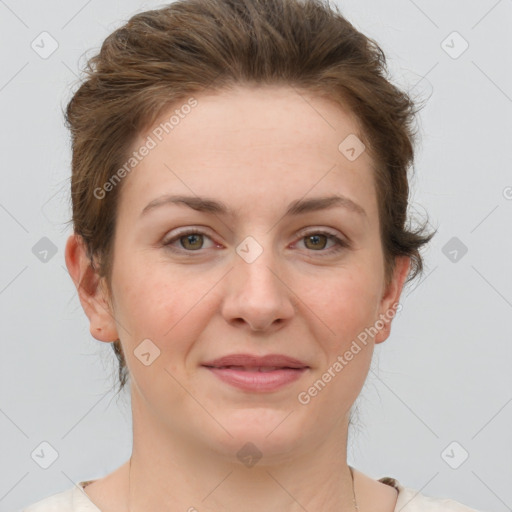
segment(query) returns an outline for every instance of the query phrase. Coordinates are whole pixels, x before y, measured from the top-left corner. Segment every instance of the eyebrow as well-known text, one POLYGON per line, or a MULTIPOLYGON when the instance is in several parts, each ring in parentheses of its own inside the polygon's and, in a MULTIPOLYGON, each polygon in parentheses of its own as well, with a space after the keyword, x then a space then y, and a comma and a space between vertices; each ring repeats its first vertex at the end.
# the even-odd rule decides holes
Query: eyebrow
MULTIPOLYGON (((178 195, 163 195, 153 200, 145 206, 140 215, 141 216, 145 215, 150 211, 160 206, 173 204, 184 205, 189 207, 197 211, 223 215, 234 216, 234 211, 222 202, 211 198, 194 196, 178 195)), ((295 200, 289 204, 284 216, 292 216, 329 209, 337 207, 342 207, 347 209, 362 216, 367 216, 366 212, 364 208, 347 197, 342 195, 332 195, 330 196, 295 200)))

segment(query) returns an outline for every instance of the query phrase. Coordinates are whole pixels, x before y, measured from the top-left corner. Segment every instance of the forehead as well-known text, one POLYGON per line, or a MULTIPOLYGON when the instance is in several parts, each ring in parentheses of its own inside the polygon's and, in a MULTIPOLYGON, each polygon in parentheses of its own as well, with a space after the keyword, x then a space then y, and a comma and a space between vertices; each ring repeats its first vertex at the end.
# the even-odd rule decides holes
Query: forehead
POLYGON ((134 151, 151 141, 152 148, 140 161, 130 175, 123 192, 136 202, 153 199, 157 192, 189 193, 204 196, 222 194, 227 201, 236 202, 238 196, 240 208, 246 204, 244 194, 254 197, 270 197, 283 196, 284 202, 306 195, 308 191, 356 194, 364 188, 373 190, 372 161, 367 151, 362 151, 356 159, 346 158, 346 146, 360 143, 360 131, 355 118, 349 111, 332 100, 287 86, 240 87, 193 96, 193 102, 187 99, 176 103, 165 112, 150 129, 141 134, 133 146, 134 151))
POLYGON ((238 86, 228 89, 194 96, 196 105, 190 109, 185 100, 176 103, 163 114, 150 132, 160 131, 156 138, 174 139, 178 145, 193 146, 195 137, 200 136, 203 144, 213 144, 220 150, 230 150, 254 146, 259 143, 267 145, 288 143, 297 150, 299 145, 312 146, 324 151, 329 147, 337 149, 340 137, 350 134, 361 136, 356 117, 345 107, 332 99, 288 86, 238 86), (169 126, 169 120, 173 126, 169 126))

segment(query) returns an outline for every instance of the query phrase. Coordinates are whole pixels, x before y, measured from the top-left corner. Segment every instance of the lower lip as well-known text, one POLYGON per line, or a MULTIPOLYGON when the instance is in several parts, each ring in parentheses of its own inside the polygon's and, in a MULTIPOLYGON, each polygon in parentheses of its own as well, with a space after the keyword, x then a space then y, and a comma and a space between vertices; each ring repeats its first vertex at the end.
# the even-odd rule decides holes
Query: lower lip
POLYGON ((275 391, 288 384, 295 381, 300 378, 307 368, 295 369, 282 369, 265 372, 240 370, 225 368, 223 369, 219 368, 205 367, 223 381, 233 386, 243 390, 255 392, 268 392, 275 391))

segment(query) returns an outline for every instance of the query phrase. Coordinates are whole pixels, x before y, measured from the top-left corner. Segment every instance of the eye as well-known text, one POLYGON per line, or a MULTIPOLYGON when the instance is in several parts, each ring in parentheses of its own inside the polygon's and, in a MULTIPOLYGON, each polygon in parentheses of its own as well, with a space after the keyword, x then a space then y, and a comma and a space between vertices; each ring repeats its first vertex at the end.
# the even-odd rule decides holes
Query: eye
POLYGON ((303 241, 306 248, 312 250, 309 252, 319 252, 327 255, 338 252, 349 247, 348 242, 342 239, 335 234, 324 230, 317 231, 311 231, 302 235, 301 241, 303 241), (333 246, 327 250, 324 250, 329 241, 334 242, 333 246))
POLYGON ((172 251, 179 252, 185 251, 188 252, 194 252, 204 248, 204 238, 210 239, 210 237, 201 231, 196 229, 188 229, 177 234, 171 238, 162 242, 162 244, 172 251), (179 242, 181 247, 175 247, 173 246, 175 242, 179 242))

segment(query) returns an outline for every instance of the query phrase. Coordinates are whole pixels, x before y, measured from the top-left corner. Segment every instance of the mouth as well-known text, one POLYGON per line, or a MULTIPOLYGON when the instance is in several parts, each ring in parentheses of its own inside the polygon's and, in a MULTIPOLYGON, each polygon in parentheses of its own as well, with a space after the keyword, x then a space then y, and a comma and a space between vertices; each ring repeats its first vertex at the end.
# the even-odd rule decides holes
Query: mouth
POLYGON ((217 359, 204 362, 201 366, 205 368, 223 383, 247 392, 274 392, 288 386, 299 378, 311 368, 301 360, 282 354, 268 354, 263 356, 250 354, 232 354, 217 359))

